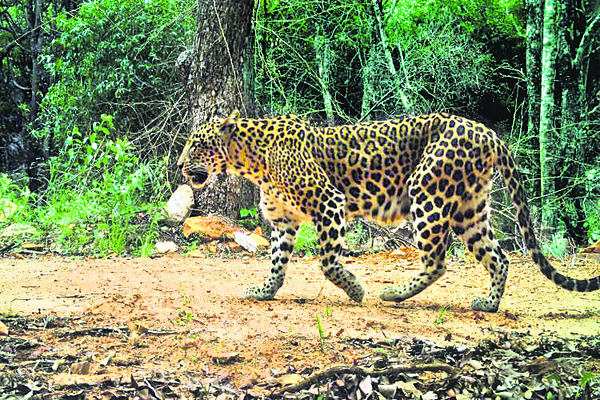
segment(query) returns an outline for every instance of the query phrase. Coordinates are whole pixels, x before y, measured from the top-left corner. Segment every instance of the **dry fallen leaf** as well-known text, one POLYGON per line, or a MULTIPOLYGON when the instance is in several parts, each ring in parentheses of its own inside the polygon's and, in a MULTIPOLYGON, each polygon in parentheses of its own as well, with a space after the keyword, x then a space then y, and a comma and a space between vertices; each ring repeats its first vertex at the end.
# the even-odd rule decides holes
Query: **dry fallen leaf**
POLYGON ((207 247, 209 252, 213 254, 217 253, 218 249, 217 248, 218 241, 213 241, 209 243, 208 242, 207 247))
POLYGON ((83 375, 87 375, 90 373, 90 369, 91 365, 89 361, 84 361, 80 362, 76 362, 72 364, 71 365, 70 370, 71 374, 83 375))
POLYGON ((206 253, 200 250, 196 249, 188 253, 188 256, 191 258, 206 258, 206 253))
POLYGON ((299 383, 304 380, 304 377, 298 374, 287 374, 277 379, 283 386, 294 385, 298 384, 299 383))
POLYGON ((232 252, 237 252, 241 251, 242 248, 238 243, 234 242, 227 242, 226 245, 232 252))
POLYGON ((258 383, 257 377, 253 374, 252 375, 248 375, 243 378, 240 384, 240 388, 243 389, 248 389, 252 387, 258 383))
POLYGON ((7 326, 3 323, 0 320, 0 336, 8 336, 9 332, 9 330, 7 326))
POLYGON ((580 253, 600 253, 600 240, 592 245, 580 251, 580 253))
POLYGON ((138 347, 141 343, 141 339, 140 334, 136 331, 130 331, 129 338, 128 336, 128 341, 131 346, 138 347))
POLYGON ((174 242, 170 241, 166 241, 162 242, 157 242, 155 245, 156 252, 160 254, 164 254, 178 251, 179 248, 174 242))
POLYGON ((249 235, 257 244, 260 247, 268 247, 269 245, 269 241, 259 234, 253 233, 249 235))
POLYGON ((140 334, 143 334, 147 332, 148 330, 148 328, 140 322, 129 321, 128 324, 129 329, 133 332, 134 331, 140 334))
POLYGON ((213 363, 220 365, 225 365, 234 363, 242 360, 242 358, 239 353, 233 352, 227 352, 225 353, 219 353, 211 355, 211 360, 212 358, 213 363))
POLYGON ((107 352, 104 358, 104 359, 101 360, 99 364, 102 366, 107 366, 115 356, 116 355, 116 351, 115 350, 111 350, 107 352))
POLYGON ((405 257, 406 255, 407 254, 403 251, 399 249, 397 249, 389 253, 389 256, 392 257, 405 257))
POLYGON ((219 239, 224 235, 228 237, 234 232, 239 230, 240 228, 235 225, 230 221, 224 218, 216 216, 199 216, 187 218, 185 221, 182 230, 185 237, 189 237, 193 233, 199 234, 201 238, 205 238, 207 241, 219 239))

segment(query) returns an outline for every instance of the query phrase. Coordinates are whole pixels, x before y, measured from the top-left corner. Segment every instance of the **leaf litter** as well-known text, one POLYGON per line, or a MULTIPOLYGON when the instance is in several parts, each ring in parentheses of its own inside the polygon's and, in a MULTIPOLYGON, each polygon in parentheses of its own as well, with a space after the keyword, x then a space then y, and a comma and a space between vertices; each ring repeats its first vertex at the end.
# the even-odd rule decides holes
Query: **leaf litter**
POLYGON ((293 259, 286 283, 274 302, 241 301, 240 292, 248 283, 262 280, 269 261, 243 257, 236 259, 144 259, 72 260, 54 259, 0 260, 0 305, 10 312, 0 315, 2 330, 0 337, 0 399, 27 398, 256 399, 576 399, 600 399, 600 369, 599 302, 597 294, 574 294, 556 289, 522 259, 513 256, 513 270, 501 310, 494 315, 469 311, 468 300, 486 285, 487 274, 472 260, 451 260, 448 273, 422 295, 398 305, 382 304, 375 295, 386 284, 404 281, 414 273, 414 260, 369 254, 345 264, 364 279, 371 293, 363 305, 355 305, 320 275, 317 259, 293 259))
MULTIPOLYGON (((103 374, 100 369, 114 361, 119 356, 115 350, 110 350, 96 361, 90 354, 65 354, 59 349, 53 349, 52 339, 90 335, 120 335, 126 338, 128 327, 118 329, 94 328, 82 329, 75 319, 56 318, 51 324, 46 319, 7 314, 0 319, 12 332, 10 336, 0 338, 0 399, 51 398, 77 399, 96 398, 121 399, 131 398, 150 399, 198 398, 207 399, 445 399, 600 399, 600 335, 565 338, 549 333, 530 335, 526 333, 491 331, 491 339, 482 340, 472 346, 451 344, 443 346, 421 339, 378 340, 346 338, 342 341, 349 348, 369 351, 353 365, 338 365, 318 371, 309 368, 305 370, 271 371, 272 375, 280 375, 279 379, 263 380, 255 379, 243 389, 230 383, 208 378, 206 374, 189 371, 157 371, 138 367, 128 375, 114 376, 103 374), (252 389, 258 385, 264 393, 258 395, 252 389), (36 334, 42 329, 47 333, 43 338, 36 334), (97 369, 90 375, 90 368, 97 369)), ((226 354, 213 362, 229 364, 242 361, 237 354, 226 354)), ((147 330, 144 335, 153 334, 147 330)))

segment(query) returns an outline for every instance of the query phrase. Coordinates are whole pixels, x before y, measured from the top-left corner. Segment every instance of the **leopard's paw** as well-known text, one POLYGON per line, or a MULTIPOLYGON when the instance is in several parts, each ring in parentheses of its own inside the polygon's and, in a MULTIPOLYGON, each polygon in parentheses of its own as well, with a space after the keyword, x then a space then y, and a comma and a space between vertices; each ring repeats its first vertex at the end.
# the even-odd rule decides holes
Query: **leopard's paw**
POLYGON ((243 297, 247 299, 264 300, 269 300, 274 298, 274 294, 265 293, 264 288, 261 286, 250 286, 245 289, 243 293, 243 297))
POLYGON ((365 292, 364 288, 360 282, 357 282, 357 284, 346 291, 347 295, 354 301, 360 303, 361 303, 364 297, 365 292))
POLYGON ((385 286, 380 292, 379 296, 382 300, 387 301, 401 302, 406 298, 400 294, 397 287, 393 286, 385 286))
POLYGON ((483 297, 477 297, 472 300, 471 304, 471 308, 475 311, 493 312, 497 312, 499 307, 499 304, 494 303, 494 302, 487 298, 483 297))

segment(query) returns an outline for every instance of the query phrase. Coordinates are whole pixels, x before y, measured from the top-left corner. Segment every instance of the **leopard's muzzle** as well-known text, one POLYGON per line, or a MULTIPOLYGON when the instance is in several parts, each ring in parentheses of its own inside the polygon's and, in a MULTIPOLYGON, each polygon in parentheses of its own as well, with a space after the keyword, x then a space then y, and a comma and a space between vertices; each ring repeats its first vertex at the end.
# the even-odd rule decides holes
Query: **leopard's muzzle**
POLYGON ((209 175, 205 167, 201 166, 185 166, 182 171, 184 176, 188 179, 192 186, 197 189, 203 186, 207 180, 209 175))

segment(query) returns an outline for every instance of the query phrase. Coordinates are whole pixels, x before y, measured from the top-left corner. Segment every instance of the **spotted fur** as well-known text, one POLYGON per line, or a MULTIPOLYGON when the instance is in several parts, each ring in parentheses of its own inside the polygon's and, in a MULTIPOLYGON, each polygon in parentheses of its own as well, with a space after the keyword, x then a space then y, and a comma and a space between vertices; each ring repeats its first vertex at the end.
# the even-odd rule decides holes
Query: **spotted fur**
POLYGON ((573 279, 558 272, 541 253, 533 230, 525 195, 518 171, 506 145, 489 129, 477 122, 446 114, 435 114, 322 128, 312 126, 295 117, 278 117, 266 119, 243 119, 235 112, 226 119, 214 118, 191 135, 179 160, 183 173, 196 189, 215 174, 227 172, 244 176, 260 187, 262 214, 273 224, 271 269, 263 284, 246 289, 245 297, 263 300, 273 298, 283 283, 299 224, 305 221, 314 224, 318 233, 322 271, 328 279, 346 292, 351 299, 361 302, 365 291, 357 277, 339 264, 347 219, 359 216, 383 224, 396 223, 411 215, 416 243, 421 252, 423 270, 404 285, 387 287, 379 295, 384 300, 400 302, 421 292, 444 274, 446 253, 453 230, 490 273, 491 285, 488 297, 475 297, 470 306, 475 310, 497 312, 505 287, 509 262, 496 240, 489 219, 488 204, 493 168, 497 169, 503 177, 515 207, 522 234, 534 261, 546 277, 565 289, 583 292, 597 290, 600 285, 600 277, 584 280, 573 279))

